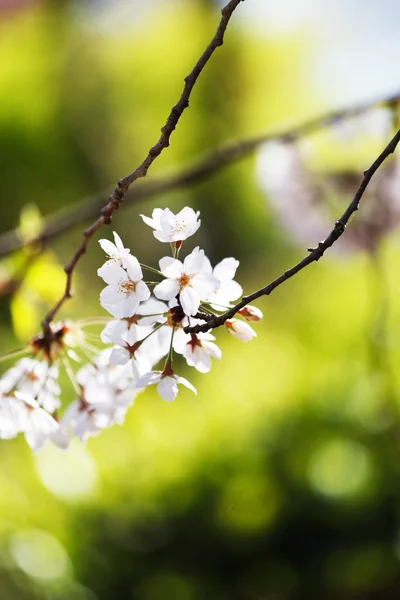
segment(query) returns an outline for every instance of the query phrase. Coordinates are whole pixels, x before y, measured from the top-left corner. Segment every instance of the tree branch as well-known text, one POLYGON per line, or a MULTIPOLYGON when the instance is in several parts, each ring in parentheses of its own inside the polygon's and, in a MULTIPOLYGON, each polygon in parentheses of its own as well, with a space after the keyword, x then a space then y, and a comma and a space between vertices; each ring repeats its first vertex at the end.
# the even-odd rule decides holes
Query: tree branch
POLYGON ((83 237, 80 245, 70 261, 64 268, 67 278, 66 285, 63 295, 53 308, 48 312, 42 322, 42 326, 45 337, 50 339, 52 335, 50 324, 61 307, 72 295, 71 291, 73 275, 76 265, 84 253, 93 234, 104 225, 110 223, 114 212, 118 209, 132 183, 138 179, 146 176, 148 170, 154 161, 169 144, 171 135, 175 129, 182 114, 189 105, 189 99, 193 88, 201 72, 216 49, 223 44, 224 34, 233 12, 242 0, 230 0, 226 6, 221 10, 222 15, 215 34, 211 41, 195 65, 191 72, 185 79, 185 84, 179 100, 171 110, 165 124, 161 129, 161 136, 155 145, 151 147, 145 159, 132 173, 119 180, 106 205, 101 211, 101 217, 83 232, 83 237))
POLYGON ((361 199, 366 189, 374 174, 382 164, 395 150, 400 140, 400 129, 383 151, 368 169, 364 173, 363 178, 351 202, 343 214, 336 222, 334 227, 325 240, 319 242, 317 247, 309 249, 309 254, 296 264, 264 287, 243 298, 240 302, 221 315, 216 315, 204 324, 184 328, 185 333, 197 333, 204 332, 222 325, 229 319, 230 319, 241 309, 251 302, 263 296, 271 294, 273 290, 305 268, 312 263, 317 261, 324 255, 325 251, 333 245, 344 232, 347 224, 352 214, 358 210, 361 199))
MULTIPOLYGON (((262 144, 269 141, 293 141, 307 134, 358 115, 373 107, 380 105, 392 106, 400 102, 400 93, 393 96, 377 99, 373 101, 323 115, 292 128, 276 132, 270 132, 252 137, 226 142, 193 165, 173 175, 161 176, 138 184, 125 195, 124 203, 142 200, 195 183, 209 177, 226 166, 250 154, 262 144)), ((94 217, 102 207, 106 201, 109 191, 103 191, 78 202, 69 209, 62 209, 47 218, 43 229, 40 235, 28 242, 31 243, 44 244, 66 231, 81 223, 94 217)), ((21 241, 17 228, 0 235, 0 257, 5 256, 23 247, 28 243, 21 241)))

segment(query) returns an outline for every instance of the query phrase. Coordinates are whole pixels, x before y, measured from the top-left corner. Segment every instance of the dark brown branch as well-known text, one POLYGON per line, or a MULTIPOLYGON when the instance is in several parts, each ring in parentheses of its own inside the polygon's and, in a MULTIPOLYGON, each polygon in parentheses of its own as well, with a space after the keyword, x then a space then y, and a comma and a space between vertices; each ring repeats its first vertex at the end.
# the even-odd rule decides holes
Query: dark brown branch
POLYGON ((182 114, 189 105, 189 99, 193 88, 201 72, 216 49, 223 44, 224 34, 232 14, 242 0, 230 0, 226 6, 221 10, 222 15, 216 33, 190 73, 185 79, 185 84, 179 100, 171 110, 165 124, 161 129, 161 136, 155 145, 151 147, 146 158, 134 171, 119 181, 109 198, 107 205, 101 211, 101 217, 83 232, 83 237, 80 245, 70 261, 64 268, 67 278, 65 290, 62 296, 55 306, 48 312, 42 322, 42 326, 45 337, 51 338, 50 324, 59 310, 71 295, 73 273, 77 263, 85 252, 90 239, 96 231, 106 224, 110 223, 114 212, 118 209, 132 183, 138 179, 146 176, 148 170, 154 161, 169 144, 171 135, 175 129, 182 114))
POLYGON ((336 221, 335 226, 325 240, 319 242, 317 247, 309 249, 309 254, 291 268, 287 270, 277 278, 264 287, 243 298, 240 302, 221 315, 216 315, 204 324, 184 328, 185 333, 197 333, 204 332, 222 325, 229 319, 230 319, 241 309, 251 302, 263 296, 271 294, 273 290, 305 268, 312 263, 317 261, 324 255, 325 251, 333 245, 344 232, 347 224, 352 214, 358 210, 361 199, 368 185, 374 174, 382 164, 395 150, 400 140, 400 129, 383 151, 369 168, 364 173, 363 178, 352 200, 347 208, 340 218, 336 221))
MULTIPOLYGON (((163 176, 139 183, 125 195, 124 203, 142 200, 201 181, 228 165, 248 155, 264 143, 269 141, 294 140, 327 126, 337 123, 362 113, 371 108, 380 105, 392 106, 400 101, 400 94, 390 97, 386 97, 324 115, 303 123, 294 128, 262 134, 254 137, 226 142, 193 165, 173 175, 163 176)), ((103 191, 74 204, 71 208, 58 211, 46 219, 42 233, 29 243, 39 243, 44 244, 66 231, 81 223, 94 217, 106 202, 109 191, 103 191)), ((23 247, 26 243, 22 242, 18 234, 18 230, 15 229, 0 235, 0 257, 5 256, 23 247)))

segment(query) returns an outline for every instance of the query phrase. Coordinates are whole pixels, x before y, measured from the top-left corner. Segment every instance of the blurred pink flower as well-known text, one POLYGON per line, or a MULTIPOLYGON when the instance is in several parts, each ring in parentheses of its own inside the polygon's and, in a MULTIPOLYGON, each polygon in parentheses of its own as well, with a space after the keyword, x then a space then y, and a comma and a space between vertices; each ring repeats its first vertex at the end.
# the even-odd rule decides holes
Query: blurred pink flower
MULTIPOLYGON (((304 246, 310 246, 327 236, 336 220, 348 205, 362 180, 362 172, 351 168, 327 172, 315 171, 307 164, 306 147, 301 140, 293 143, 272 142, 265 145, 260 151, 257 164, 257 176, 262 189, 266 194, 270 205, 283 227, 294 241, 304 246)), ((362 199, 361 209, 338 243, 337 249, 361 249, 373 251, 384 236, 400 224, 400 158, 395 155, 384 164, 368 186, 362 199)), ((339 124, 333 131, 334 136, 348 146, 362 143, 364 134, 382 139, 382 149, 390 136, 383 126, 383 118, 379 128, 371 129, 372 116, 368 120, 366 116, 353 123, 339 124)))

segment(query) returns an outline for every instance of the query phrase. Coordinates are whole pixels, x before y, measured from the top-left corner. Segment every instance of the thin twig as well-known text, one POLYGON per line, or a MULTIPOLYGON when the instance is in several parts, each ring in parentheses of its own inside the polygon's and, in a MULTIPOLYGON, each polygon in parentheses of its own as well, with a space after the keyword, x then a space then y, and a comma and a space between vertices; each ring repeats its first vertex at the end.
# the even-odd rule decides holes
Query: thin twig
POLYGON ((119 180, 106 205, 101 211, 101 217, 83 232, 83 238, 77 250, 70 261, 64 268, 67 278, 66 285, 63 295, 53 308, 48 312, 42 322, 42 326, 45 337, 51 338, 52 334, 50 324, 61 307, 72 296, 71 289, 74 269, 79 260, 85 252, 90 239, 96 231, 106 224, 110 223, 114 212, 118 209, 132 183, 138 179, 146 176, 148 170, 154 161, 169 144, 171 136, 183 112, 189 105, 189 99, 193 88, 201 72, 216 49, 223 44, 224 34, 232 14, 242 0, 230 0, 226 6, 221 10, 222 15, 215 34, 211 41, 195 65, 191 72, 185 79, 185 84, 181 95, 178 101, 172 109, 164 125, 161 129, 161 136, 155 145, 151 147, 146 158, 135 170, 125 177, 119 180))
MULTIPOLYGON (((124 199, 125 204, 142 200, 190 185, 209 177, 230 164, 247 156, 253 152, 262 144, 271 141, 293 141, 328 126, 333 125, 360 114, 376 106, 383 105, 390 107, 400 102, 400 93, 389 97, 385 97, 333 112, 328 113, 303 123, 297 126, 277 131, 271 131, 251 137, 225 142, 192 165, 183 170, 171 175, 160 176, 137 184, 133 189, 129 190, 124 199)), ((45 219, 42 231, 39 236, 29 241, 28 244, 39 243, 44 244, 61 234, 94 217, 104 205, 111 190, 105 190, 77 202, 71 208, 59 210, 45 219)), ((0 257, 3 257, 27 245, 27 241, 22 241, 16 228, 0 235, 0 257)))
POLYGON ((273 290, 305 268, 312 263, 317 261, 322 257, 326 250, 334 244, 344 232, 347 224, 352 214, 358 210, 361 199, 368 185, 374 174, 382 164, 395 150, 400 140, 400 129, 383 151, 368 169, 364 173, 363 178, 351 202, 343 214, 336 222, 334 227, 327 237, 314 248, 309 248, 309 254, 291 268, 287 270, 277 278, 264 287, 243 298, 240 302, 221 315, 215 315, 214 318, 203 324, 184 328, 185 333, 194 333, 205 332, 209 330, 223 325, 227 320, 232 318, 238 311, 251 302, 263 296, 271 294, 273 290))

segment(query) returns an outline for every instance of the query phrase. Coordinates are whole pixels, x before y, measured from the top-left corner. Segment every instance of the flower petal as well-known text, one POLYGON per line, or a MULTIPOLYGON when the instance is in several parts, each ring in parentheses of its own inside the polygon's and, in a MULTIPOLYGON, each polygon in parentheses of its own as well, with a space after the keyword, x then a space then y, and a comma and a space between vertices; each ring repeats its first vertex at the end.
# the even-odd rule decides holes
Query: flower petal
POLYGON ((204 251, 197 247, 185 258, 183 265, 183 271, 188 274, 194 274, 200 272, 206 264, 206 257, 204 251))
POLYGON ((103 289, 100 293, 100 302, 102 306, 107 305, 114 305, 118 300, 119 296, 118 291, 114 286, 110 285, 109 285, 103 289))
POLYGON ((161 379, 162 373, 160 372, 155 371, 151 371, 143 375, 136 381, 135 386, 137 388, 143 388, 149 385, 157 383, 161 379))
MULTIPOLYGON (((182 328, 176 328, 175 331, 173 341, 173 348, 175 352, 179 354, 183 354, 185 348, 187 343, 190 341, 190 334, 186 334, 183 330, 182 328)), ((167 328, 170 329, 172 328, 167 328)))
POLYGON ((187 286, 183 288, 180 294, 180 300, 183 310, 186 315, 194 315, 197 313, 200 303, 200 298, 198 292, 193 287, 187 286))
POLYGON ((203 340, 205 341, 202 341, 202 345, 209 355, 219 360, 222 358, 222 352, 221 350, 215 343, 207 341, 203 340))
POLYGON ((108 257, 115 257, 117 253, 117 248, 112 242, 107 239, 101 239, 100 238, 99 243, 101 247, 108 257))
POLYGON ((171 233, 172 234, 174 230, 176 222, 176 220, 175 216, 169 208, 166 208, 162 213, 160 217, 160 228, 166 233, 171 233))
POLYGON ((138 315, 143 316, 138 323, 139 326, 147 326, 152 325, 156 322, 161 323, 165 321, 164 313, 167 313, 168 309, 167 305, 161 301, 156 299, 155 297, 151 296, 145 303, 141 304, 138 310, 138 315), (147 315, 153 315, 151 316, 145 316, 147 315))
POLYGON ((172 239, 171 240, 171 235, 168 234, 163 231, 156 230, 152 232, 154 236, 158 241, 165 243, 171 243, 172 239))
POLYGON ((177 278, 181 276, 183 271, 183 267, 182 262, 178 260, 168 256, 162 258, 159 262, 160 270, 166 277, 171 278, 177 278))
POLYGON ((175 377, 167 376, 163 376, 160 380, 157 387, 157 390, 162 399, 166 401, 173 401, 176 397, 178 393, 178 386, 175 377))
POLYGON ((163 212, 163 210, 158 208, 154 209, 152 214, 152 218, 150 218, 144 215, 140 215, 145 223, 151 227, 155 229, 161 228, 160 227, 160 219, 163 212))
POLYGON ((98 269, 97 273, 107 284, 111 285, 115 285, 121 280, 127 280, 127 275, 124 269, 117 262, 113 261, 107 261, 102 267, 98 269))
POLYGON ((147 301, 150 297, 150 291, 147 285, 142 281, 138 281, 136 285, 136 293, 137 297, 140 302, 145 301, 147 301))
POLYGON ((195 345, 188 343, 186 347, 184 352, 184 356, 186 359, 189 366, 193 366, 200 372, 204 373, 208 372, 211 368, 211 360, 206 350, 199 345, 195 345))
POLYGON ((128 318, 133 316, 136 312, 140 305, 140 301, 136 294, 133 293, 128 295, 122 294, 122 298, 118 305, 120 311, 119 318, 128 318))
POLYGON ((212 275, 204 272, 200 272, 192 277, 192 285, 199 295, 200 299, 204 300, 208 298, 211 293, 215 291, 220 287, 220 283, 218 279, 212 275))
POLYGON ((126 332, 128 324, 127 321, 119 320, 112 320, 107 323, 105 327, 100 334, 100 338, 102 342, 106 344, 111 343, 119 345, 123 345, 123 340, 122 335, 126 332))
POLYGON ((224 259, 214 267, 213 273, 221 282, 231 280, 234 278, 236 271, 239 265, 239 261, 233 258, 234 257, 230 257, 224 259))
POLYGON ((124 365, 128 363, 130 359, 130 354, 128 350, 124 348, 120 347, 115 347, 112 351, 110 357, 110 362, 114 365, 124 365))
POLYGON ((119 235, 114 231, 113 234, 115 242, 115 245, 118 250, 121 254, 129 254, 130 250, 127 248, 125 248, 119 235))
POLYGON ((194 393, 197 395, 197 391, 195 387, 186 379, 182 377, 175 375, 176 380, 177 378, 178 383, 180 383, 189 389, 194 393))
POLYGON ((128 273, 129 277, 133 282, 137 282, 143 278, 142 270, 138 261, 135 256, 129 255, 124 258, 124 266, 128 273))
POLYGON ((153 292, 156 297, 162 300, 170 300, 176 296, 179 292, 180 287, 178 281, 175 279, 165 279, 165 280, 156 285, 153 292))

